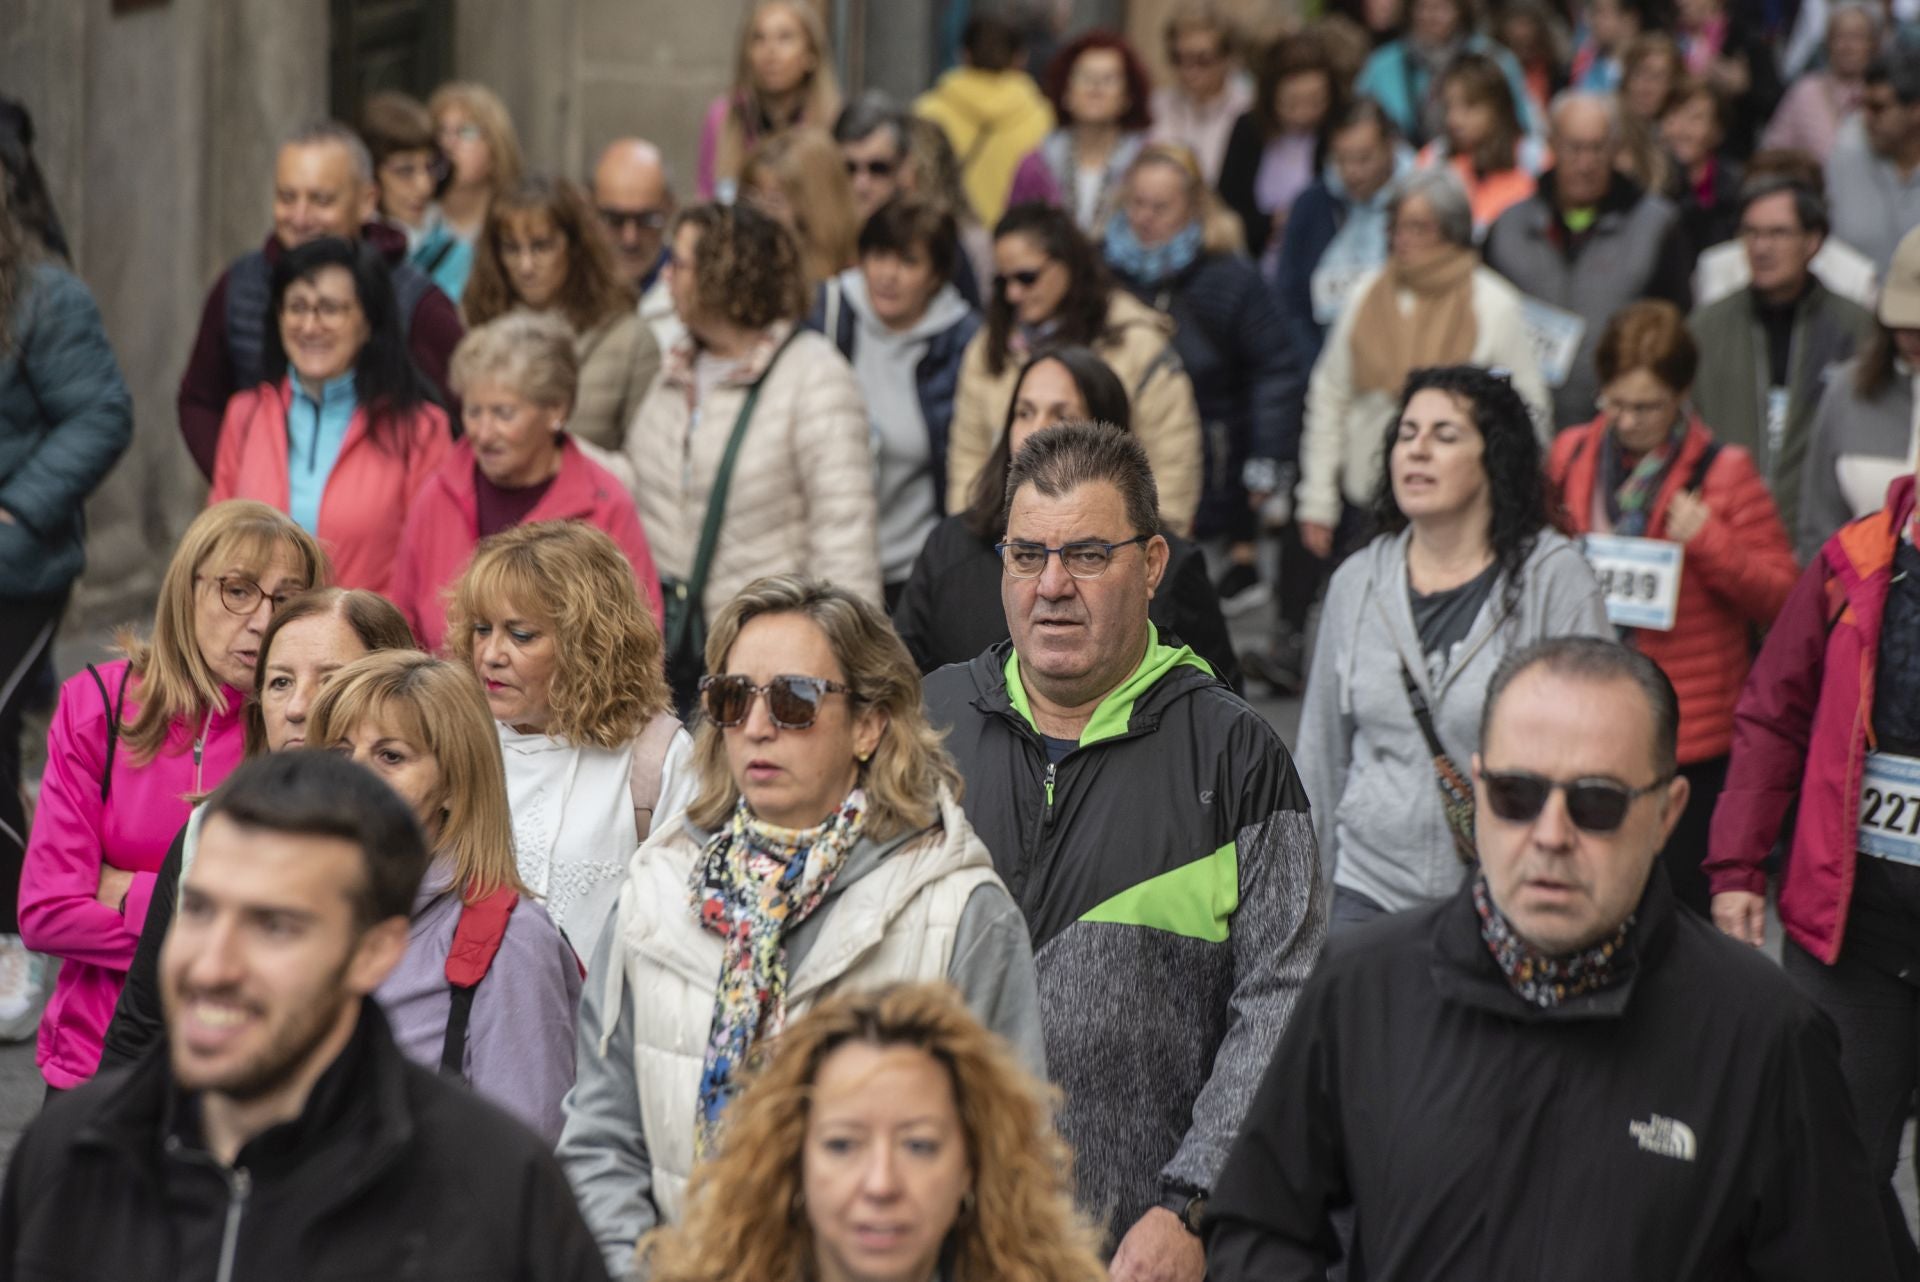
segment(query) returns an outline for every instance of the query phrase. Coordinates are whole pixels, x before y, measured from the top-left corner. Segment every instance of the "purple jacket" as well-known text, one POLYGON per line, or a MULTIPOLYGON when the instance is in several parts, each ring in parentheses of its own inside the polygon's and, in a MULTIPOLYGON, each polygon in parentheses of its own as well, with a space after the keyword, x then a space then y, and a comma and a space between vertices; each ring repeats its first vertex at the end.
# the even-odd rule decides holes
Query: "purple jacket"
MULTIPOLYGON (((57 984, 40 1024, 36 1058, 47 1083, 66 1090, 90 1079, 97 1068, 105 1031, 140 936, 158 868, 190 811, 186 796, 211 791, 241 761, 243 742, 240 691, 225 689, 226 704, 193 724, 175 723, 156 758, 142 765, 123 741, 115 747, 108 801, 101 800, 101 780, 106 768, 109 711, 92 676, 84 670, 64 682, 48 735, 48 760, 21 876, 19 914, 22 940, 30 950, 62 958, 57 984), (95 897, 104 865, 135 873, 122 911, 99 903, 95 897)), ((98 665, 109 696, 117 696, 128 660, 98 665)), ((140 705, 130 681, 122 711, 122 725, 132 722, 140 705)))
MULTIPOLYGON (((571 947, 539 904, 523 897, 511 914, 499 952, 473 995, 465 1059, 465 1078, 474 1089, 515 1116, 552 1145, 558 1142, 562 1124, 561 1102, 575 1077, 575 1015, 582 984, 580 964, 571 947)), ((444 969, 460 913, 460 897, 452 891, 452 866, 438 861, 430 867, 416 899, 407 949, 400 963, 376 991, 399 1047, 410 1060, 432 1069, 439 1068, 452 1000, 444 969)))

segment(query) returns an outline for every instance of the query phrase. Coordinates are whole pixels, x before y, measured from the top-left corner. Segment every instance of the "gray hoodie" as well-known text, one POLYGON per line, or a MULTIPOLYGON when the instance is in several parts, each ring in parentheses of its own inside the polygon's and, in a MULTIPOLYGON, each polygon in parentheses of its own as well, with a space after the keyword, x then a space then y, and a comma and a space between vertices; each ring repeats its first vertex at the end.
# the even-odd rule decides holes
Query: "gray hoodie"
MULTIPOLYGON (((613 1278, 639 1277, 633 1256, 637 1241, 660 1221, 652 1196, 653 1165, 648 1153, 635 1061, 634 988, 623 986, 618 1011, 607 1009, 605 977, 609 967, 624 964, 613 952, 621 932, 613 926, 617 903, 590 961, 577 1019, 577 1075, 564 1101, 565 1118, 557 1153, 613 1278)), ((1045 1055, 1037 984, 1027 923, 1006 888, 996 880, 973 891, 958 921, 947 978, 986 1026, 1007 1040, 1020 1061, 1038 1077, 1045 1079, 1045 1055)), ((789 975, 797 973, 809 951, 833 922, 835 901, 892 853, 925 835, 916 831, 883 843, 859 840, 819 908, 795 926, 785 941, 789 975)), ((707 835, 683 820, 686 830, 704 844, 707 835)), ((969 829, 964 840, 978 841, 969 829)))
POLYGON ((1430 751, 1413 715, 1402 676, 1403 662, 1425 694, 1443 747, 1464 773, 1470 765, 1486 690, 1498 663, 1512 650, 1550 636, 1577 634, 1613 637, 1596 579, 1575 543, 1552 531, 1543 532, 1523 568, 1521 592, 1510 616, 1502 609, 1506 578, 1496 581, 1466 640, 1456 647, 1437 683, 1430 677, 1411 612, 1406 565, 1411 530, 1376 539, 1337 570, 1325 598, 1294 758, 1310 800, 1321 857, 1334 882, 1397 912, 1456 892, 1463 872, 1445 823, 1430 751))
POLYGON ((970 309, 952 284, 942 286, 917 324, 904 331, 893 331, 875 317, 863 276, 856 267, 843 272, 838 279, 843 301, 854 313, 857 331, 853 352, 853 369, 867 403, 877 475, 878 531, 883 582, 902 583, 909 577, 918 552, 941 515, 934 488, 934 462, 915 375, 932 339, 961 321, 970 309))

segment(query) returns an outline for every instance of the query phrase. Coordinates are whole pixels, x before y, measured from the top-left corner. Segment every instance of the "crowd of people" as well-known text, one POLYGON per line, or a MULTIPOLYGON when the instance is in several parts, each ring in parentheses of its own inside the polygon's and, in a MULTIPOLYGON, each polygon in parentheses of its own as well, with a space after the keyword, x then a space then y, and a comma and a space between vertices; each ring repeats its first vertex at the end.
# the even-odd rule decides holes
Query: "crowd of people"
POLYGON ((293 126, 274 157, 268 236, 212 282, 178 389, 179 438, 209 483, 206 507, 166 552, 151 621, 55 686, 50 650, 85 560, 84 503, 132 440, 132 402, 37 168, 23 111, 0 114, 0 1037, 33 1037, 47 1095, 0 1192, 0 1276, 360 1276, 874 1282, 1593 1277, 1920 1280, 1920 1252, 1892 1182, 1920 1075, 1920 706, 1920 13, 1870 0, 1335 0, 1262 39, 1207 0, 1178 0, 1164 24, 1164 84, 1124 36, 972 17, 954 66, 913 102, 841 90, 821 9, 807 0, 761 0, 741 24, 735 80, 704 115, 691 182, 675 186, 658 136, 614 139, 579 177, 531 168, 502 98, 476 82, 370 96, 355 119, 293 126), (50 702, 45 774, 22 789, 22 717, 50 702), (1291 745, 1245 697, 1259 688, 1302 703, 1291 745))

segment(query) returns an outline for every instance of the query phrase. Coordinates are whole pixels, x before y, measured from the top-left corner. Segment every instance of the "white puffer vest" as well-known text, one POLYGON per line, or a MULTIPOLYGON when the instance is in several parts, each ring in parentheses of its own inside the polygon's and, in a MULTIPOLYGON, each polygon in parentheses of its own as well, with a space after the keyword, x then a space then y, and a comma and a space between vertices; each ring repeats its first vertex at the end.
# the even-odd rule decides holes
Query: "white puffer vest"
MULTIPOLYGON (((698 1093, 722 960, 721 938, 698 925, 689 903, 689 885, 704 844, 684 822, 654 835, 639 850, 618 900, 614 965, 607 967, 607 1011, 618 1012, 623 984, 634 991, 635 1074, 652 1177, 652 1199, 663 1223, 678 1222, 693 1162, 698 1093)), ((859 880, 836 888, 823 908, 825 931, 811 946, 789 978, 787 1017, 791 1021, 841 986, 876 987, 890 982, 946 979, 960 919, 976 888, 997 881, 986 846, 974 834, 957 802, 942 790, 940 829, 895 850, 859 880)))

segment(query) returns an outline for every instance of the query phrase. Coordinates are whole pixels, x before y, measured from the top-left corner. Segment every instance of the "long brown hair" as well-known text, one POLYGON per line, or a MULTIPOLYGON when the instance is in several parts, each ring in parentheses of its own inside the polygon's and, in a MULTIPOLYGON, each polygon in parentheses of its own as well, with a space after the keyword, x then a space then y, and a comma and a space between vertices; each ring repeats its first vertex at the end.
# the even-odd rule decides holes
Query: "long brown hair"
POLYGON ((1486 55, 1469 51, 1455 57, 1441 77, 1441 86, 1456 85, 1474 103, 1492 108, 1495 119, 1493 128, 1468 158, 1476 175, 1481 177, 1515 168, 1519 145, 1525 135, 1511 89, 1499 64, 1486 55))
POLYGON ((282 512, 258 501, 235 499, 211 505, 190 524, 176 548, 162 579, 150 637, 142 639, 129 628, 116 634, 117 648, 128 657, 140 706, 135 716, 120 732, 136 763, 150 762, 163 747, 173 726, 224 707, 228 696, 201 651, 197 640, 196 603, 201 570, 217 560, 246 566, 256 576, 283 550, 293 551, 305 574, 307 588, 327 585, 332 574, 329 560, 314 538, 282 512))
POLYGON ((734 79, 726 116, 716 148, 715 177, 720 180, 737 179, 750 146, 761 138, 801 122, 824 127, 831 123, 842 104, 826 27, 815 5, 804 0, 759 0, 741 26, 736 55, 734 79), (778 7, 791 13, 807 35, 815 60, 797 117, 787 120, 773 120, 754 83, 750 53, 753 30, 763 13, 778 7))
POLYGON ((393 649, 416 650, 417 642, 403 615, 390 601, 371 590, 324 587, 300 593, 276 609, 263 634, 256 663, 254 689, 243 714, 244 756, 249 759, 266 751, 265 730, 260 703, 268 678, 268 667, 274 643, 286 626, 310 618, 329 616, 339 618, 354 633, 368 653, 393 649))
POLYGON ((1107 1275, 1096 1251, 1098 1233, 1074 1207, 1070 1153, 1050 1122, 1058 1093, 1020 1068, 1005 1043, 980 1025, 951 987, 943 984, 901 984, 835 995, 815 1007, 776 1038, 766 1062, 732 1104, 718 1151, 691 1176, 683 1220, 644 1237, 639 1249, 654 1282, 756 1282, 813 1277, 815 1240, 799 1201, 814 1086, 828 1057, 847 1045, 918 1048, 942 1067, 951 1086, 973 1176, 972 1200, 950 1230, 955 1282, 1098 1282, 1107 1275))
POLYGON ((490 202, 481 235, 475 241, 472 275, 462 296, 462 308, 468 328, 477 327, 506 313, 517 305, 500 246, 506 217, 537 214, 547 218, 566 243, 567 274, 554 305, 580 334, 633 308, 636 299, 631 286, 618 272, 613 248, 604 225, 582 189, 565 178, 531 177, 490 202))
POLYGON ((837 145, 826 130, 811 126, 797 126, 764 139, 749 154, 741 173, 741 199, 751 199, 751 188, 768 182, 779 189, 792 212, 794 234, 799 242, 808 285, 817 285, 855 263, 860 224, 852 190, 837 145))
POLYGON ((33 260, 33 239, 27 235, 14 215, 10 205, 6 182, 0 179, 0 355, 9 352, 13 346, 12 315, 16 301, 22 292, 22 276, 33 260))

